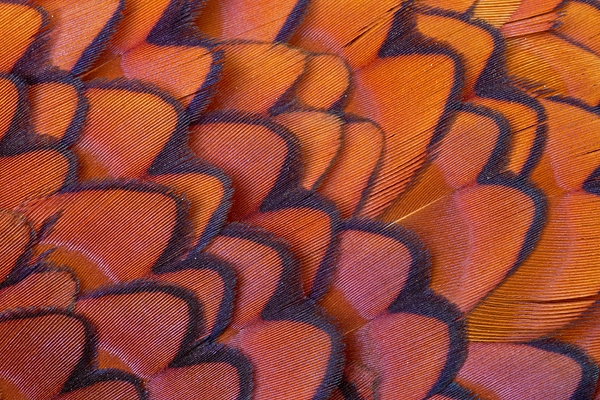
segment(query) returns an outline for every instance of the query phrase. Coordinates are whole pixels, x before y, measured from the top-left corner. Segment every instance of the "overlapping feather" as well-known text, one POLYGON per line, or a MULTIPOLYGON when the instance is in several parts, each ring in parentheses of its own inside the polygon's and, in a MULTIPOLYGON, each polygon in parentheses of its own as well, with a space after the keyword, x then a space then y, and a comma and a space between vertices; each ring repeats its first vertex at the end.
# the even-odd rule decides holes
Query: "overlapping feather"
POLYGON ((208 0, 201 4, 193 0, 0 0, 0 397, 8 399, 178 399, 584 399, 598 397, 600 271, 598 226, 600 153, 598 5, 594 0, 529 1, 208 0))

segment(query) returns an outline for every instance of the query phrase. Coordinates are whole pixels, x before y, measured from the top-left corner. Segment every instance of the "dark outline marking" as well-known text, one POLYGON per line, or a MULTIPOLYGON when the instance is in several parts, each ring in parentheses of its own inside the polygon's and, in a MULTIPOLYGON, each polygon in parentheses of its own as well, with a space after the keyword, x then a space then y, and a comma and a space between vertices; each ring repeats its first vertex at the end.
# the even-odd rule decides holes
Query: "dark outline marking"
POLYGON ((490 179, 500 174, 505 170, 508 163, 508 155, 510 151, 511 139, 510 124, 503 114, 488 107, 470 103, 463 103, 460 111, 484 117, 492 121, 498 128, 498 135, 496 138, 495 143, 489 158, 479 173, 476 179, 476 183, 484 184, 490 179))
POLYGON ((0 155, 0 160, 7 158, 19 157, 34 153, 43 152, 49 152, 56 153, 64 158, 67 164, 66 170, 62 184, 58 188, 43 195, 39 195, 34 199, 28 199, 31 200, 39 199, 59 193, 67 187, 76 184, 78 180, 77 175, 78 165, 76 156, 69 150, 65 150, 60 144, 50 145, 31 143, 30 148, 16 149, 11 154, 3 155, 5 154, 0 155))
POLYGON ((538 163, 544 148, 546 137, 545 113, 543 108, 538 101, 522 92, 511 84, 507 74, 506 63, 506 49, 505 40, 500 31, 484 21, 470 18, 469 13, 460 14, 455 12, 438 9, 430 9, 428 10, 419 10, 422 14, 439 16, 453 19, 471 26, 478 28, 491 36, 494 46, 491 54, 475 83, 474 90, 475 95, 485 98, 517 102, 533 109, 537 113, 538 123, 535 133, 535 137, 528 157, 518 175, 525 177, 529 175, 538 163))
MULTIPOLYGON (((337 150, 332 159, 323 172, 310 188, 305 188, 306 190, 317 191, 317 189, 322 183, 328 173, 332 168, 337 160, 341 151, 344 139, 344 121, 342 117, 335 112, 325 109, 305 107, 292 107, 276 115, 272 116, 274 122, 285 127, 285 125, 276 121, 276 117, 297 113, 309 113, 313 114, 316 113, 325 114, 334 118, 339 122, 339 145, 337 150)), ((297 137, 293 130, 288 128, 291 134, 297 137)), ((299 147, 304 143, 298 139, 299 147)), ((305 187, 300 185, 301 189, 305 187)), ((299 150, 302 154, 302 149, 299 150)))
MULTIPOLYGON (((589 47, 580 41, 558 30, 553 29, 550 33, 559 38, 573 45, 589 52, 599 57, 600 54, 589 47)), ((593 0, 562 0, 558 5, 554 10, 554 11, 566 14, 568 13, 563 8, 569 3, 578 3, 586 5, 596 9, 597 14, 598 12, 598 17, 600 17, 600 4, 593 0)), ((561 19, 555 22, 559 23, 556 28, 560 27, 563 23, 561 19)))
MULTIPOLYGON (((505 39, 498 29, 495 28, 485 21, 478 19, 469 19, 468 13, 459 13, 451 10, 419 8, 417 5, 416 12, 427 16, 434 16, 447 18, 478 29, 492 38, 493 46, 492 50, 474 84, 474 93, 479 96, 486 97, 486 93, 495 91, 498 86, 506 86, 509 82, 505 65, 505 56, 506 52, 505 39)), ((452 43, 442 39, 430 38, 440 42, 445 43, 453 49, 452 43)), ((463 55, 455 50, 458 54, 463 55)))
POLYGON ((345 125, 355 123, 368 123, 374 126, 379 131, 381 138, 381 150, 373 170, 369 176, 366 183, 361 192, 361 195, 354 209, 351 213, 349 219, 356 218, 358 217, 360 212, 368 199, 371 192, 374 186, 374 183, 382 166, 386 150, 386 140, 385 133, 381 127, 375 122, 369 119, 350 114, 345 114, 344 119, 345 125))
POLYGON ((93 64, 98 58, 108 45, 110 40, 115 32, 122 17, 125 6, 125 0, 118 0, 118 4, 113 15, 109 19, 106 24, 98 34, 92 41, 83 51, 72 68, 70 72, 76 76, 84 74, 93 64))
POLYGON ((34 85, 49 83, 57 83, 67 85, 73 87, 77 93, 77 105, 70 123, 63 135, 61 139, 50 138, 51 142, 57 142, 65 149, 77 142, 83 130, 86 119, 88 107, 88 103, 87 99, 84 95, 85 88, 83 82, 74 76, 64 71, 56 69, 48 69, 28 79, 29 88, 34 85))
MULTIPOLYGON (((226 226, 220 234, 221 236, 256 243, 257 245, 269 248, 276 252, 279 258, 281 267, 276 287, 260 313, 262 319, 268 320, 275 314, 288 305, 296 303, 302 300, 303 296, 300 275, 300 265, 289 249, 288 245, 271 233, 259 227, 238 223, 233 223, 226 226)), ((217 254, 213 255, 218 258, 217 254)))
POLYGON ((0 210, 0 214, 8 214, 22 222, 29 230, 29 238, 20 256, 16 259, 15 264, 8 272, 5 277, 0 277, 0 290, 17 283, 29 275, 28 269, 28 265, 33 253, 33 248, 38 239, 34 226, 21 214, 10 210, 0 210))
POLYGON ((5 133, 0 139, 0 156, 10 155, 31 147, 30 143, 34 141, 29 131, 29 119, 30 111, 27 96, 27 91, 28 87, 23 79, 14 75, 6 74, 0 74, 0 80, 5 80, 11 83, 17 91, 17 103, 15 106, 15 110, 10 123, 5 133))
POLYGON ((511 188, 519 191, 526 196, 529 197, 533 204, 534 210, 532 221, 530 226, 526 234, 522 245, 516 260, 504 279, 512 275, 534 250, 539 240, 546 222, 548 205, 544 192, 535 186, 527 179, 515 179, 509 175, 499 175, 486 181, 486 185, 496 185, 511 188))
MULTIPOLYGON (((529 198, 533 204, 534 210, 531 223, 523 239, 523 242, 518 253, 515 261, 507 272, 497 285, 492 288, 472 307, 471 311, 480 305, 489 297, 512 275, 513 275, 535 249, 539 241, 546 223, 548 210, 547 199, 543 191, 530 182, 527 178, 515 177, 510 173, 503 173, 490 178, 483 183, 477 184, 481 187, 490 186, 497 186, 514 189, 518 191, 529 198)), ((456 191, 448 196, 453 196, 456 191)))
POLYGON ((194 10, 205 0, 171 0, 165 8, 157 23, 153 27, 146 38, 146 42, 153 43, 155 39, 168 35, 184 36, 193 34, 193 18, 194 10))
MULTIPOLYGON (((577 108, 594 116, 600 120, 600 108, 591 106, 576 98, 559 96, 551 96, 544 98, 544 100, 559 104, 577 108)), ((590 175, 582 182, 581 188, 590 194, 600 195, 600 165, 594 169, 590 175)))
MULTIPOLYGON (((295 89, 301 77, 306 71, 306 60, 311 54, 302 48, 295 47, 285 42, 274 42, 272 43, 252 40, 238 39, 233 39, 229 40, 214 42, 216 50, 221 52, 220 61, 221 65, 226 62, 227 51, 222 48, 227 46, 256 45, 261 46, 270 45, 270 48, 281 46, 285 47, 287 50, 295 52, 304 56, 302 71, 285 91, 279 95, 266 111, 267 116, 272 116, 286 111, 295 106, 295 89)), ((208 113, 217 113, 236 112, 251 115, 264 115, 256 111, 243 111, 228 107, 224 108, 218 104, 210 109, 208 113)), ((214 85, 215 93, 219 93, 218 84, 214 85)), ((200 123, 197 119, 194 123, 200 123)), ((205 119, 204 115, 201 119, 205 119)))
POLYGON ((104 297, 135 295, 141 293, 160 293, 171 296, 183 301, 187 307, 187 326, 176 353, 170 362, 185 355, 192 347, 195 340, 205 329, 205 322, 203 316, 202 306, 197 300, 192 291, 171 283, 160 282, 144 279, 139 279, 132 282, 112 284, 82 295, 77 300, 75 307, 77 310, 77 302, 85 300, 91 300, 100 299, 104 297))
MULTIPOLYGON (((430 164, 434 158, 435 149, 450 129, 456 113, 461 107, 461 94, 464 84, 464 63, 461 55, 456 52, 448 45, 431 39, 420 33, 416 28, 416 20, 414 15, 406 15, 411 11, 411 2, 406 2, 394 15, 391 27, 384 42, 378 52, 378 58, 391 58, 404 55, 431 55, 442 56, 449 59, 454 64, 454 71, 453 82, 441 114, 433 129, 430 140, 426 148, 424 160, 408 179, 405 188, 398 195, 407 191, 414 185, 420 175, 430 164)), ((382 208, 377 214, 382 215, 392 202, 387 206, 382 208)))
POLYGON ((194 245, 192 253, 197 254, 216 236, 225 224, 232 204, 233 188, 231 180, 223 171, 204 162, 194 155, 188 147, 186 142, 181 148, 171 147, 178 145, 175 143, 168 143, 154 161, 148 171, 149 176, 158 178, 162 175, 175 175, 200 174, 214 177, 220 181, 223 189, 223 195, 221 200, 215 211, 209 220, 200 236, 194 245))
POLYGON ((84 343, 78 363, 74 366, 72 371, 64 384, 63 389, 71 386, 72 382, 76 382, 90 373, 93 369, 94 360, 96 359, 97 337, 96 331, 89 321, 80 315, 72 313, 66 310, 56 309, 40 309, 31 311, 23 310, 11 311, 0 314, 0 323, 7 322, 13 320, 32 319, 49 316, 61 316, 73 319, 80 323, 84 330, 84 343))
MULTIPOLYGON (((329 220, 330 240, 323 257, 318 266, 310 290, 306 295, 310 299, 317 302, 325 293, 333 276, 334 269, 337 258, 338 236, 341 226, 341 217, 337 208, 330 200, 316 192, 310 191, 301 188, 296 190, 289 192, 276 203, 267 204, 265 208, 261 208, 261 213, 267 213, 281 211, 288 209, 306 209, 319 211, 327 215, 329 220)), ((253 225, 252 218, 257 214, 249 216, 250 220, 249 223, 253 225)))
MULTIPOLYGON (((202 342, 215 340, 225 329, 229 325, 232 315, 236 291, 237 279, 232 268, 228 263, 207 254, 197 254, 190 257, 176 264, 165 265, 154 272, 157 280, 161 283, 180 285, 166 281, 161 280, 162 274, 171 273, 175 274, 182 271, 191 270, 201 271, 204 270, 213 271, 218 274, 223 284, 223 295, 220 300, 219 308, 211 332, 205 332, 205 337, 201 338, 202 342)), ((198 303, 203 303, 197 298, 198 303)))
POLYGON ((90 387, 98 383, 107 382, 112 382, 117 381, 130 383, 137 392, 139 400, 148 400, 147 394, 143 386, 143 381, 136 376, 117 369, 99 369, 101 370, 96 370, 76 380, 69 382, 69 385, 64 387, 61 394, 65 394, 90 387))
POLYGON ((288 306, 269 318, 263 318, 267 321, 284 321, 298 322, 315 327, 329 336, 331 348, 327 368, 322 380, 312 400, 326 400, 339 384, 342 378, 345 361, 345 345, 343 337, 337 328, 334 321, 319 307, 308 300, 305 300, 288 306))
POLYGON ((347 231, 355 231, 368 233, 392 239, 397 242, 408 250, 411 258, 411 264, 406 275, 406 281, 396 298, 392 303, 393 304, 398 302, 400 298, 407 298, 418 297, 427 289, 430 282, 431 266, 430 254, 425 245, 417 235, 411 230, 399 225, 386 223, 369 219, 352 219, 345 222, 343 227, 340 231, 340 233, 347 231))
MULTIPOLYGON (((534 135, 535 136, 527 158, 520 171, 516 174, 518 178, 528 178, 539 162, 542 156, 546 144, 548 127, 546 123, 547 119, 545 110, 539 101, 523 92, 519 89, 511 85, 507 85, 502 87, 497 87, 495 91, 491 91, 482 99, 487 99, 504 102, 518 103, 533 110, 537 116, 537 124, 534 135)), ((511 138, 519 134, 519 131, 515 132, 511 132, 511 138)), ((491 106, 484 106, 495 110, 491 106)))
POLYGON ((286 20, 277 34, 273 41, 274 42, 286 42, 291 39, 296 29, 300 24, 304 18, 308 10, 308 6, 311 0, 297 0, 297 1, 292 10, 288 15, 286 20))
POLYGON ((201 364, 218 363, 226 363, 232 366, 238 371, 239 383, 239 395, 236 400, 250 400, 252 395, 253 385, 253 369, 249 359, 244 354, 237 350, 228 346, 216 343, 209 343, 195 348, 186 355, 172 361, 168 368, 183 368, 201 364))
POLYGON ((191 100, 186 109, 190 115, 191 120, 194 122, 200 120, 217 93, 217 85, 221 79, 223 67, 224 55, 224 51, 217 48, 216 43, 212 40, 201 36, 201 34, 192 30, 183 34, 161 28, 165 30, 152 31, 148 38, 148 43, 152 45, 163 47, 173 46, 182 47, 199 47, 205 49, 212 57, 211 65, 204 81, 200 87, 195 91, 191 100))
MULTIPOLYGON (((265 128, 284 141, 287 150, 281 168, 278 172, 277 177, 269 192, 264 198, 257 209, 262 211, 269 208, 272 204, 276 203, 289 192, 293 189, 299 187, 302 174, 300 147, 298 140, 289 130, 281 125, 277 124, 262 116, 257 114, 250 114, 237 111, 217 111, 204 115, 201 119, 190 126, 191 129, 203 125, 218 124, 222 123, 231 124, 239 124, 260 126, 265 128)), ((245 214, 242 218, 249 215, 257 210, 253 210, 245 214)), ((255 145, 251 141, 252 138, 248 137, 247 142, 255 145)))
POLYGON ((462 314, 457 307, 441 296, 437 295, 431 289, 423 292, 420 296, 412 296, 404 298, 400 294, 395 302, 388 307, 388 311, 393 314, 398 313, 408 313, 436 319, 445 324, 448 328, 449 343, 446 363, 437 380, 432 386, 426 397, 432 396, 445 388, 452 380, 456 375, 466 360, 467 354, 466 323, 463 318, 462 314))
MULTIPOLYGON (((5 281, 0 284, 0 300, 3 296, 2 290, 10 288, 19 284, 28 278, 36 274, 55 273, 64 273, 68 274, 75 285, 75 290, 71 299, 69 306, 63 309, 71 311, 80 291, 80 284, 79 280, 72 270, 66 267, 58 266, 51 262, 44 260, 37 260, 34 265, 26 266, 15 273, 10 275, 5 281)), ((16 311, 23 308, 19 306, 14 308, 6 308, 1 311, 3 313, 10 311, 16 311)), ((27 309, 54 308, 57 308, 53 306, 31 306, 27 309)))
POLYGON ((187 140, 187 128, 190 123, 190 118, 180 102, 164 91, 153 84, 135 79, 121 78, 113 80, 107 80, 102 78, 98 78, 85 83, 85 87, 86 91, 90 89, 109 90, 120 90, 135 93, 149 94, 158 98, 165 103, 173 108, 176 114, 177 119, 175 127, 172 130, 172 134, 169 138, 168 144, 171 140, 180 145, 187 140))
POLYGON ((358 391, 358 390, 354 384, 346 380, 344 376, 338 387, 339 391, 343 397, 344 400, 363 400, 358 391))
POLYGON ((33 40, 28 46, 13 66, 10 72, 19 75, 25 75, 34 74, 46 67, 50 60, 50 55, 48 43, 49 39, 48 35, 50 28, 50 18, 45 9, 29 0, 2 0, 1 3, 20 5, 26 6, 33 9, 39 13, 42 20, 33 40))
POLYGON ((580 366, 581 370, 581 379, 575 391, 571 396, 572 400, 592 398, 594 393, 599 373, 598 365, 580 349, 575 346, 556 340, 538 340, 526 343, 526 345, 539 349, 565 356, 570 358, 580 366))

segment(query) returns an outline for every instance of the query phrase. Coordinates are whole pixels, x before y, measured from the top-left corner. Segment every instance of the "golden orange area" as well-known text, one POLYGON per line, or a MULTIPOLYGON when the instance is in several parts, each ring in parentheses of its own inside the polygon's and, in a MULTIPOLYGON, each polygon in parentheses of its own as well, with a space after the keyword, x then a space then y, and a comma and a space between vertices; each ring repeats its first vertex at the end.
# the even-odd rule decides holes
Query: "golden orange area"
POLYGON ((289 244, 293 254, 297 257, 301 264, 301 277, 305 294, 309 294, 314 287, 316 274, 327 253, 328 248, 332 240, 331 219, 329 215, 321 210, 300 207, 255 214, 249 217, 246 222, 264 228, 282 238, 289 244))
POLYGON ((508 74, 512 76, 524 86, 535 92, 540 92, 544 94, 555 94, 573 97, 593 106, 600 102, 600 89, 596 83, 600 80, 600 59, 594 54, 572 44, 548 32, 544 32, 520 37, 507 38, 507 49, 506 53, 508 74))
POLYGON ((98 356, 97 354, 98 367, 106 369, 115 369, 129 373, 133 373, 132 369, 120 359, 118 355, 114 355, 103 349, 99 348, 97 350, 98 356))
POLYGON ((586 46, 597 54, 600 54, 600 10, 592 5, 583 2, 569 1, 564 3, 560 9, 561 13, 559 20, 561 24, 557 24, 556 30, 577 42, 586 46))
POLYGON ((124 76, 130 79, 137 79, 151 83, 166 91, 187 106, 204 85, 213 63, 213 53, 208 48, 197 46, 160 46, 144 43, 123 54, 121 61, 121 66, 124 76))
POLYGON ((514 22, 508 22, 500 28, 500 33, 505 37, 513 37, 548 31, 555 28, 561 14, 557 12, 553 12, 529 18, 522 20, 518 20, 514 22))
POLYGON ((344 218, 349 218, 356 211, 374 173, 383 155, 384 141, 384 134, 374 123, 365 121, 346 123, 343 127, 343 137, 340 149, 332 166, 328 169, 321 185, 317 190, 335 203, 344 218))
POLYGON ((304 168, 301 184, 305 189, 311 189, 317 186, 323 176, 334 163, 342 141, 342 123, 339 118, 331 114, 317 111, 296 111, 277 115, 274 120, 289 129, 300 140, 300 151, 302 156, 303 170, 304 168))
POLYGON ((544 151, 544 157, 532 174, 533 181, 548 194, 556 194, 566 191, 580 189, 585 181, 600 165, 597 152, 600 146, 598 142, 600 138, 600 118, 597 114, 576 106, 558 102, 542 100, 548 120, 548 128, 546 144, 544 151))
POLYGON ((299 50, 283 44, 259 43, 232 43, 220 45, 219 47, 224 53, 222 76, 217 86, 217 91, 211 107, 215 109, 233 109, 247 112, 266 113, 279 99, 298 79, 304 71, 306 62, 306 55, 299 50))
POLYGON ((475 341, 524 341, 539 338, 568 323, 576 318, 595 301, 595 296, 600 289, 600 255, 594 250, 599 246, 600 238, 595 227, 600 208, 600 197, 582 192, 571 192, 555 199, 548 211, 547 222, 542 232, 540 240, 531 254, 522 265, 470 314, 468 321, 468 331, 469 339, 475 341))
POLYGON ((80 139, 73 149, 80 163, 79 173, 81 179, 120 178, 138 178, 143 176, 174 132, 178 123, 178 116, 174 106, 159 96, 149 93, 116 88, 91 88, 86 91, 86 97, 89 103, 89 108, 84 129, 80 139))
POLYGON ((382 165, 373 185, 373 190, 360 215, 367 217, 378 216, 406 187, 427 158, 427 149, 439 124, 454 85, 456 67, 454 61, 446 55, 436 54, 415 54, 379 59, 355 73, 354 88, 347 111, 370 118, 379 124, 385 133, 386 149, 382 165))
POLYGON ((334 286, 330 286, 324 296, 319 302, 319 305, 330 315, 334 318, 337 325, 341 328, 341 332, 346 335, 350 335, 354 330, 359 328, 366 324, 369 320, 361 316, 351 303, 347 300, 343 291, 334 286))
POLYGON ((479 175, 489 161, 501 133, 496 121, 489 116, 467 111, 460 111, 455 114, 455 118, 450 129, 436 149, 434 160, 420 176, 417 182, 395 200, 381 218, 386 221, 394 221, 399 220, 413 213, 418 213, 420 209, 450 194, 455 190, 467 185, 475 183, 479 175))
POLYGON ((533 147, 536 137, 537 129, 539 125, 537 113, 535 109, 525 104, 507 99, 505 100, 499 100, 487 98, 473 98, 475 104, 482 105, 502 114, 509 123, 511 134, 510 148, 507 157, 507 163, 505 169, 519 175, 522 170, 530 154, 534 151, 533 147))
POLYGON ((9 73, 35 39, 41 28, 43 23, 43 17, 40 11, 31 6, 26 3, 22 4, 8 2, 0 3, 0 25, 1 29, 0 38, 0 72, 5 73, 9 73))
POLYGON ((191 127, 189 144, 192 150, 198 157, 223 170, 232 180, 234 189, 232 209, 230 213, 230 220, 238 220, 256 210, 274 186, 283 166, 288 153, 288 147, 284 140, 264 125, 230 122, 219 122, 202 124, 191 127))
POLYGON ((500 283, 514 266, 532 222, 534 214, 533 200, 517 189, 494 185, 470 186, 453 194, 435 201, 398 221, 402 225, 413 229, 425 244, 431 255, 432 266, 431 279, 431 287, 440 294, 449 299, 463 311, 467 312, 475 307, 478 302, 500 283))
POLYGON ((295 87, 296 95, 299 101, 308 107, 317 108, 328 109, 335 105, 336 102, 340 100, 348 88, 350 83, 350 73, 343 59, 334 55, 324 54, 310 56, 307 60, 306 70, 295 87))
POLYGON ((74 3, 70 0, 39 0, 35 2, 41 6, 51 15, 50 24, 51 29, 49 33, 50 41, 50 56, 52 64, 64 70, 71 70, 82 56, 84 52, 93 42, 117 12, 119 5, 119 0, 82 0, 74 3))
POLYGON ((307 12, 290 43, 307 50, 319 53, 333 53, 343 58, 354 70, 366 65, 377 57, 377 53, 384 42, 391 26, 395 12, 401 8, 403 1, 399 0, 386 0, 375 2, 367 0, 313 0, 310 4, 307 12))
MULTIPOLYGON (((509 22, 519 21, 534 17, 543 15, 554 11, 561 2, 561 0, 519 0, 519 6, 510 19, 509 22)), ((492 5, 495 0, 490 0, 490 2, 492 5)), ((512 2, 514 0, 508 0, 512 2)))
POLYGON ((122 78, 124 77, 124 73, 121 64, 122 55, 118 54, 114 54, 108 51, 105 51, 99 55, 97 60, 92 67, 81 76, 83 80, 89 81, 95 79, 101 79, 112 80, 122 78))
POLYGON ((281 30, 296 5, 297 0, 208 0, 195 20, 196 24, 202 32, 221 40, 228 40, 235 39, 273 42, 281 30))
POLYGON ((32 85, 28 88, 28 97, 33 127, 35 133, 42 135, 47 135, 59 140, 63 138, 67 130, 72 122, 79 104, 79 96, 76 88, 71 85, 65 83, 55 82, 46 82, 32 85))
POLYGON ((193 234, 193 241, 196 242, 207 230, 210 221, 214 214, 222 203, 225 193, 225 188, 222 181, 216 177, 211 175, 198 173, 188 173, 184 174, 167 174, 149 177, 149 180, 167 186, 186 198, 190 203, 190 207, 188 213, 188 218, 192 224, 193 234))
POLYGON ((430 206, 435 202, 440 201, 447 196, 451 195, 456 189, 448 184, 443 173, 436 164, 430 164, 420 175, 418 181, 399 196, 393 202, 380 218, 383 221, 390 223, 400 221, 410 216, 414 213, 418 213, 423 209, 430 206))
POLYGON ((586 312, 583 317, 553 334, 554 338, 576 345, 582 349, 596 362, 600 362, 600 338, 599 333, 600 329, 599 318, 599 304, 597 300, 586 312))
MULTIPOLYGON (((494 119, 489 116, 470 112, 461 111, 457 113, 449 131, 444 137, 436 151, 436 156, 433 163, 440 169, 449 185, 454 188, 459 188, 475 182, 486 165, 490 160, 492 153, 497 145, 501 135, 501 128, 494 119)), ((493 160, 496 164, 500 160, 493 160)))
POLYGON ((115 281, 104 272, 102 268, 91 259, 85 253, 75 250, 69 250, 64 247, 56 248, 55 244, 39 244, 34 247, 34 251, 37 256, 47 251, 51 251, 46 260, 62 267, 71 270, 78 279, 79 287, 82 293, 88 292, 92 290, 109 284, 115 281))
POLYGON ((472 0, 417 0, 417 4, 446 10, 450 10, 461 13, 465 12, 473 5, 474 1, 472 0))
POLYGON ((127 0, 125 4, 122 18, 119 23, 118 28, 111 40, 110 47, 111 51, 118 54, 122 54, 140 44, 145 40, 151 31, 156 25, 167 8, 172 3, 168 0, 127 0))
POLYGON ((464 84, 462 92, 463 97, 469 97, 473 95, 474 89, 477 81, 485 67, 495 47, 494 41, 492 35, 484 29, 475 25, 464 22, 457 18, 453 18, 439 15, 430 15, 418 13, 416 17, 417 29, 422 33, 428 37, 446 42, 461 55, 464 63, 464 84))
POLYGON ((498 28, 511 19, 511 16, 515 14, 520 7, 524 0, 482 0, 474 2, 473 15, 476 18, 484 20, 491 25, 498 28))
POLYGON ((60 189, 65 182, 69 168, 69 162, 63 154, 53 150, 39 150, 12 156, 0 157, 0 169, 6 173, 0 175, 0 208, 13 209, 25 201, 46 196, 60 189))

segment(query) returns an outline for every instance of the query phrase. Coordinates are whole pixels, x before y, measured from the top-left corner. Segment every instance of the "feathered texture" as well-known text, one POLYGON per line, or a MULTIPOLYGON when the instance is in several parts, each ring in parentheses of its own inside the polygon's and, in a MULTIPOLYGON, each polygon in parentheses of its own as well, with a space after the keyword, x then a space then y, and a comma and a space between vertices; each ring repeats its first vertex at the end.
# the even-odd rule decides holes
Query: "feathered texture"
POLYGON ((10 400, 371 400, 499 400, 599 399, 600 255, 600 41, 600 4, 595 0, 292 0, 0 0, 0 398, 10 400))

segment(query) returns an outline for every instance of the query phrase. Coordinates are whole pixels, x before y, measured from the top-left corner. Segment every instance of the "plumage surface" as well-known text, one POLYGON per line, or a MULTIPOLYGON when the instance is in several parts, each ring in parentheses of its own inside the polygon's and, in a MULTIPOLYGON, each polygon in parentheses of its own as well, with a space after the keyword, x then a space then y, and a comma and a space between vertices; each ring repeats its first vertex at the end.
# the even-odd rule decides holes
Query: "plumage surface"
POLYGON ((600 210, 600 4, 595 0, 285 0, 0 0, 0 398, 8 400, 398 400, 536 400, 599 399, 600 241, 598 217, 600 210))

